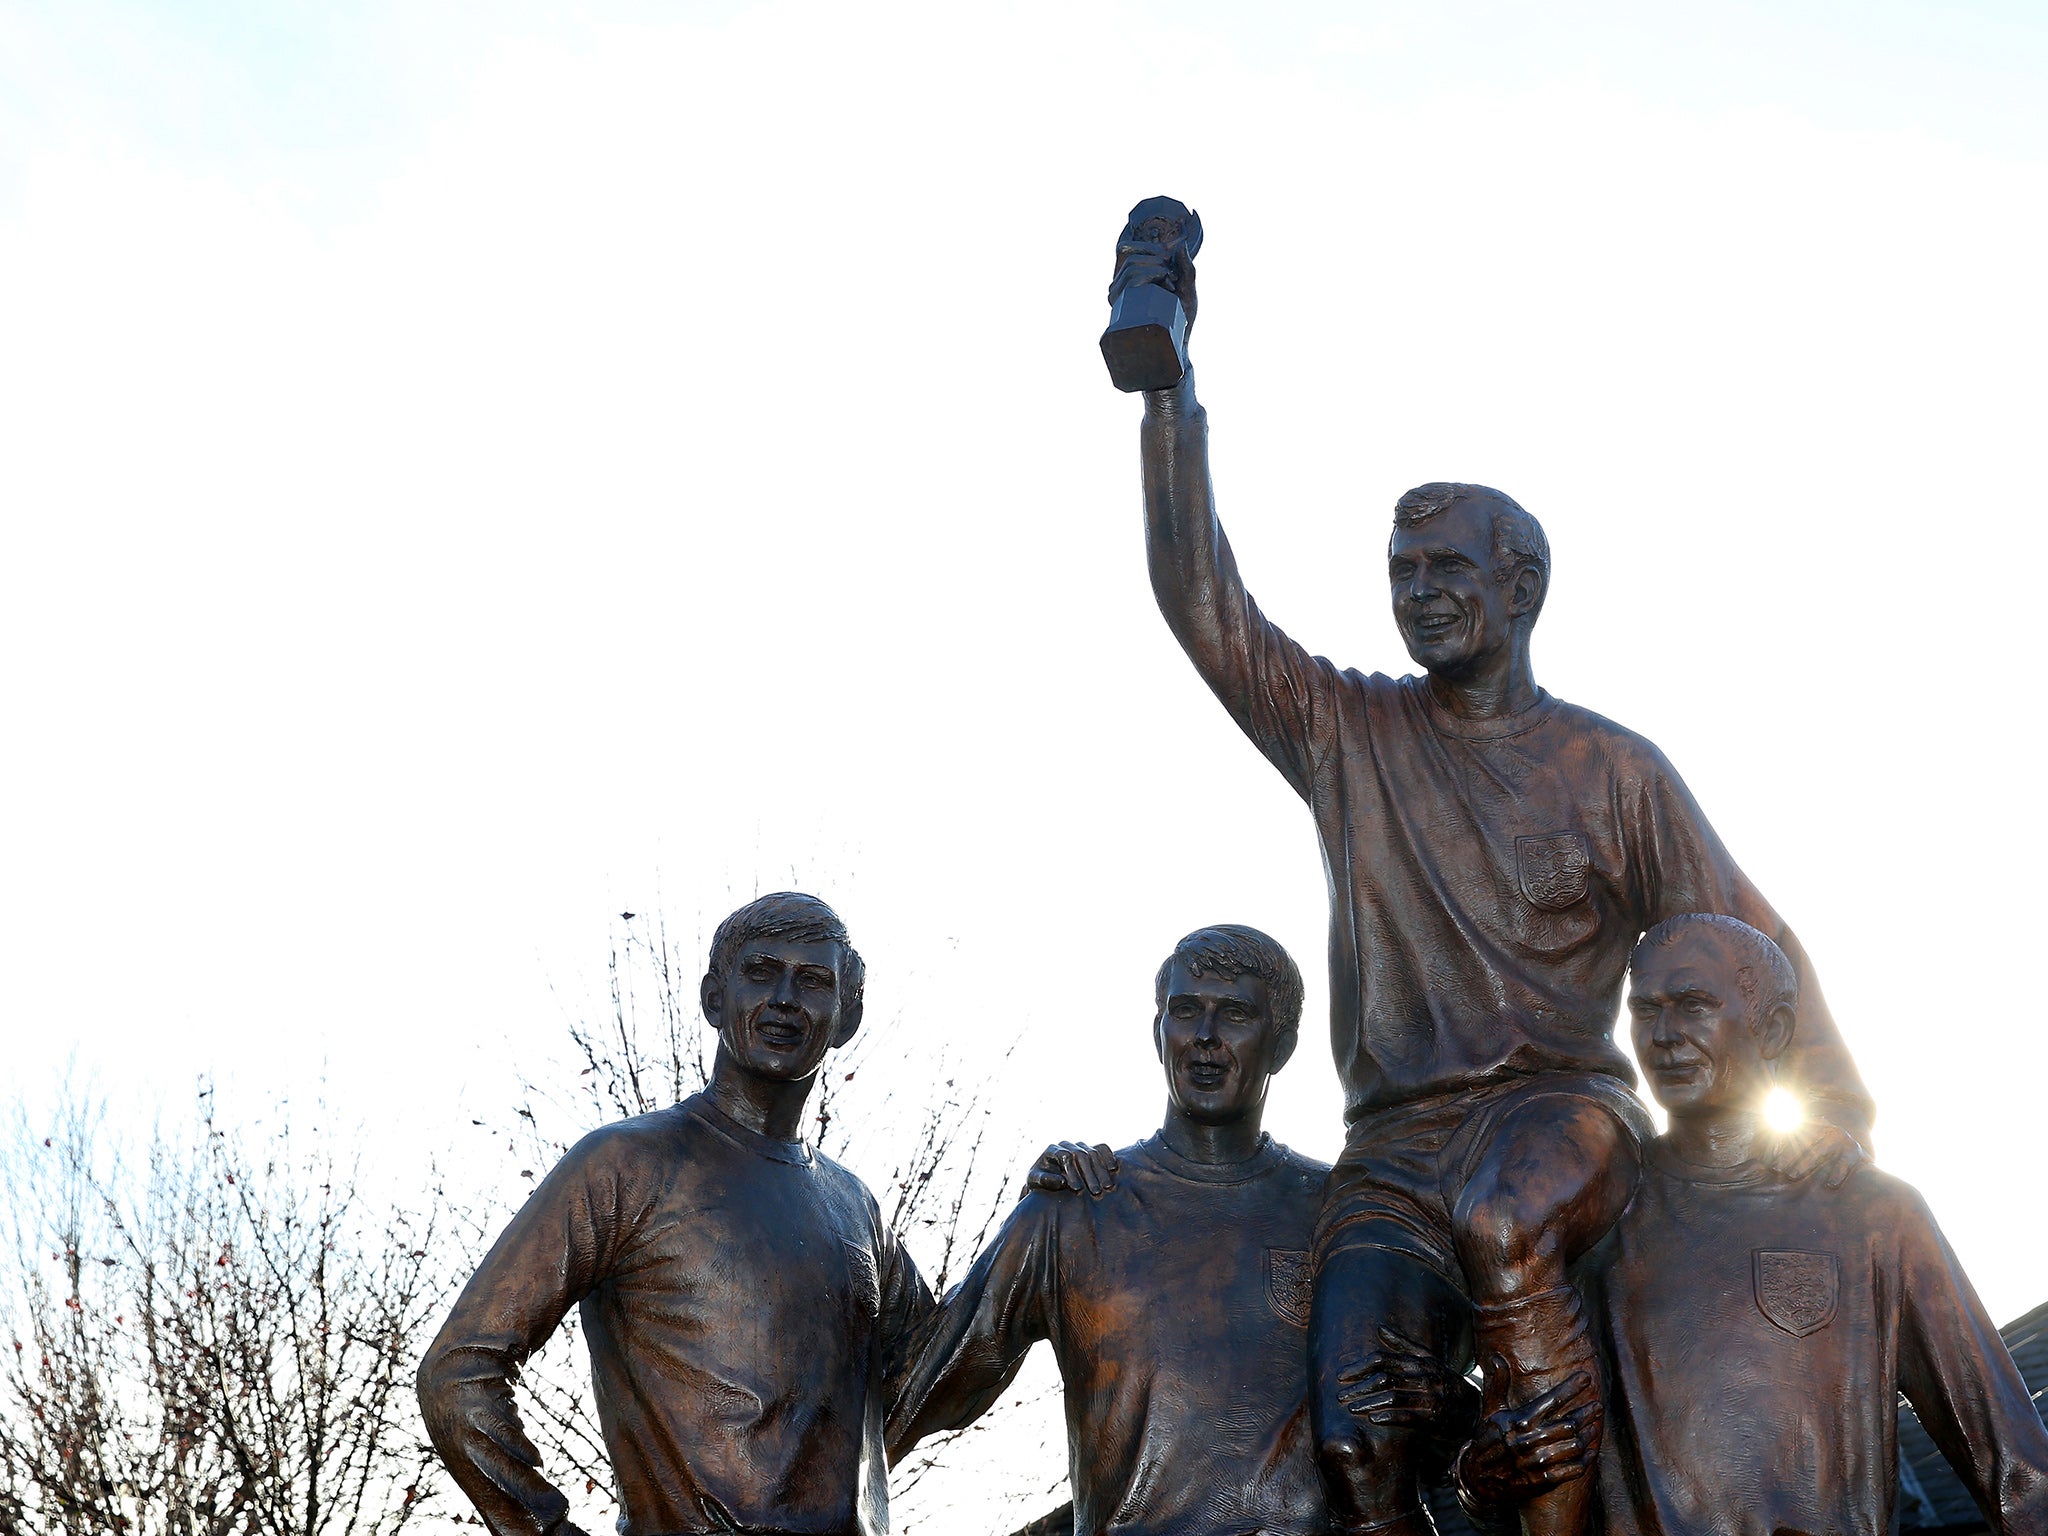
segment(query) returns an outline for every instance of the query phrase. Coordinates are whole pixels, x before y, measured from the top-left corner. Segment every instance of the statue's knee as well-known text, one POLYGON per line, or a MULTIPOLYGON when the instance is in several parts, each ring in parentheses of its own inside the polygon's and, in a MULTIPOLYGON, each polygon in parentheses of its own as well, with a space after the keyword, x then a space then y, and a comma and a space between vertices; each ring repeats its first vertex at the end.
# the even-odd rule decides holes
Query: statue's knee
POLYGON ((1407 1460, 1407 1433, 1358 1425, 1354 1422, 1325 1432, 1318 1445, 1319 1459, 1327 1480, 1354 1490, 1376 1489, 1394 1484, 1407 1460))
POLYGON ((1460 1261, 1478 1300, 1488 1296, 1510 1295, 1544 1286, 1549 1268, 1559 1267, 1554 1244, 1540 1211, 1525 1209, 1526 1203, 1497 1190, 1470 1189, 1454 1213, 1453 1234, 1460 1261))

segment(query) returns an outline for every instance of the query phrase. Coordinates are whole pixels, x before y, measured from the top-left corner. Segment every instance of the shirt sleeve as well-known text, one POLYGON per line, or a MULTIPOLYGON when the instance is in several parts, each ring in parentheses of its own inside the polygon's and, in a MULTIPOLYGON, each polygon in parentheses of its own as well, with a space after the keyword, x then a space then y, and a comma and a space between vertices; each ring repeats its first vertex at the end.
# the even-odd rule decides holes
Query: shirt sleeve
POLYGON ((1048 1336, 1056 1284, 1056 1201, 1077 1197, 1029 1192, 967 1273, 913 1334, 891 1385, 887 1443, 892 1466, 924 1437, 969 1425, 989 1409, 1014 1378, 1032 1344, 1048 1336))
POLYGON ((1899 1226, 1901 1275, 1900 1388, 1994 1530, 2004 1536, 2048 1536, 2048 1435, 2015 1363, 1930 1213, 1915 1195, 1899 1226))
POLYGON ((1645 930, 1674 915, 1712 913, 1735 917, 1774 939, 1798 973, 1799 995, 1793 1039, 1779 1066, 1785 1085, 1800 1095, 1814 1114, 1848 1131, 1869 1146, 1873 1103, 1837 1028, 1810 959, 1797 937, 1735 863, 1676 771, 1651 747, 1649 760, 1633 790, 1629 841, 1645 930))
POLYGON ((489 1251, 424 1357, 418 1375, 418 1396, 430 1439, 456 1481, 497 1536, 545 1536, 567 1519, 568 1501, 542 1474, 538 1452, 524 1432, 512 1391, 522 1365, 550 1336, 568 1311, 611 1272, 640 1212, 612 1150, 620 1132, 610 1127, 585 1138, 550 1172, 489 1251))
POLYGON ((875 1218, 881 1250, 881 1299, 878 1332, 886 1379, 892 1385, 900 1380, 916 1341, 938 1307, 913 1258, 876 1210, 875 1218))
POLYGON ((1316 763, 1334 738, 1332 702, 1338 674, 1329 661, 1311 655, 1264 616, 1243 585, 1231 547, 1216 516, 1209 473, 1206 416, 1186 383, 1148 396, 1141 436, 1149 566, 1155 595, 1167 623, 1202 677, 1246 734, 1305 800, 1311 795, 1316 763))

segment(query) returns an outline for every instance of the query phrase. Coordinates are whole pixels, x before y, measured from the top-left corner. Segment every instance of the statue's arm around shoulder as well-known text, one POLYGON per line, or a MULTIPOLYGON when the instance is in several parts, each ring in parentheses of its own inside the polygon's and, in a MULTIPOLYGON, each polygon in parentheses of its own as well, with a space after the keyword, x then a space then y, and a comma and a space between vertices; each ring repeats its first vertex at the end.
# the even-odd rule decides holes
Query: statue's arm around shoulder
POLYGON ((1209 470, 1206 414, 1196 398, 1192 370, 1174 388, 1145 393, 1146 412, 1141 429, 1148 564, 1156 600, 1167 623, 1195 667, 1241 727, 1305 797, 1308 793, 1318 741, 1329 729, 1335 672, 1264 616, 1245 588, 1231 547, 1216 514, 1209 470))
POLYGON ((567 1312, 607 1274, 628 1234, 634 1205, 633 1142, 625 1127, 608 1127, 585 1138, 542 1181, 484 1258, 422 1360, 417 1379, 419 1402, 430 1439, 457 1482, 493 1531, 528 1536, 559 1536, 576 1528, 566 1524, 567 1500, 540 1470, 540 1457, 523 1429, 512 1391, 522 1364, 548 1339, 567 1312))
POLYGON ((911 1338, 890 1376, 886 1440, 892 1466, 925 1437, 970 1425, 991 1407, 1014 1378, 1032 1344, 1049 1336, 1057 1286, 1058 1204, 1075 1196, 1032 1191, 1023 1198, 995 1237, 911 1338))
POLYGON ((1775 941, 1798 973, 1798 997, 1793 1041, 1778 1063, 1779 1081, 1798 1096, 1809 1116, 1845 1133, 1864 1149, 1871 1147, 1875 1105, 1831 1013, 1812 960, 1795 933, 1738 866, 1675 769, 1653 745, 1602 723, 1633 745, 1623 753, 1636 788, 1629 838, 1633 856, 1641 865, 1635 876, 1645 894, 1645 927, 1685 913, 1717 913, 1739 919, 1775 941))

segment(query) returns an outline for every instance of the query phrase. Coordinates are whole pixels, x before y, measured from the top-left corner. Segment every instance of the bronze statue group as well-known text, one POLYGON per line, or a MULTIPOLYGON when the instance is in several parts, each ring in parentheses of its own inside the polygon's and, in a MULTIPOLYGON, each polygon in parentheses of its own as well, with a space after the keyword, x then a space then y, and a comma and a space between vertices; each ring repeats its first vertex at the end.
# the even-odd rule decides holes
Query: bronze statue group
MULTIPOLYGON (((1006 1223, 956 1288, 935 1301, 861 1182, 801 1139, 805 1104, 827 1053, 860 1027, 864 970, 841 919, 816 897, 782 892, 735 911, 714 935, 701 1001, 720 1038, 710 1086, 680 1105, 591 1133, 550 1173, 483 1260, 419 1371, 431 1439, 490 1530, 544 1536, 575 1529, 521 1427, 513 1393, 520 1365, 578 1305, 625 1536, 876 1536, 887 1529, 887 1468, 923 1438, 970 1423, 998 1399, 1037 1340, 1049 1340, 1064 1381, 1076 1536, 1427 1536, 1423 1484, 1448 1479, 1474 1523, 1542 1536, 1886 1536, 1896 1493, 1896 1396, 1904 1392, 1997 1531, 2048 1536, 2048 1436, 2000 1339, 1918 1195, 1868 1162, 1871 1105, 1798 941, 1731 859, 1677 774, 1650 742, 1536 687, 1528 646, 1549 582, 1549 547, 1537 520, 1497 490, 1439 482, 1399 499, 1387 555, 1393 613, 1420 677, 1363 676, 1306 653, 1249 598, 1212 504, 1204 416, 1190 373, 1146 394, 1142 441, 1149 568, 1161 612, 1204 679, 1315 816, 1330 890, 1331 1033, 1348 1132, 1334 1169, 1294 1154, 1261 1128, 1268 1082, 1295 1052, 1304 990, 1296 962, 1256 928, 1224 924, 1190 933, 1159 968, 1152 1028, 1169 1095, 1161 1130, 1132 1148, 1050 1147, 1006 1223), (1613 1027, 1622 1011, 1668 1130, 1656 1135, 1613 1027), (1797 1096, 1804 1124, 1774 1132, 1762 1111, 1773 1085, 1797 1096)), ((1134 219, 1121 245, 1112 298, 1150 285, 1196 314, 1191 248, 1134 219)))

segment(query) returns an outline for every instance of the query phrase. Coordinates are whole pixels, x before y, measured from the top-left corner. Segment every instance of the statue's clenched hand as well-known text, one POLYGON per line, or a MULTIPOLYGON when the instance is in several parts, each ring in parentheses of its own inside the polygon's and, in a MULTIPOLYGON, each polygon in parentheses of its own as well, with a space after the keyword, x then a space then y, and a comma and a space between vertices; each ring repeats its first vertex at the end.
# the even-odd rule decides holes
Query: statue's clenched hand
POLYGON ((1088 1145, 1075 1142, 1061 1142, 1048 1146, 1027 1176, 1026 1184, 1029 1189, 1083 1193, 1098 1197, 1115 1187, 1120 1164, 1107 1144, 1088 1145))

